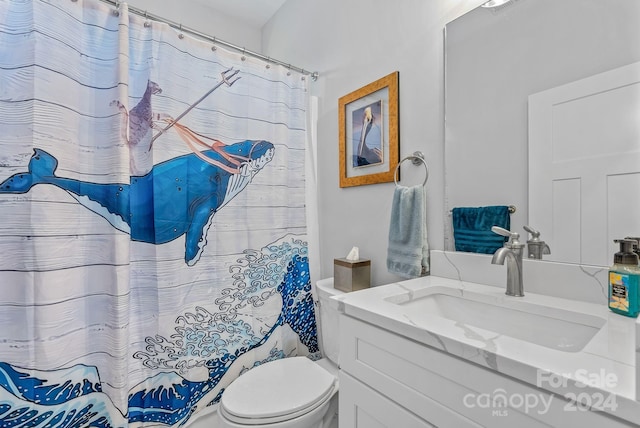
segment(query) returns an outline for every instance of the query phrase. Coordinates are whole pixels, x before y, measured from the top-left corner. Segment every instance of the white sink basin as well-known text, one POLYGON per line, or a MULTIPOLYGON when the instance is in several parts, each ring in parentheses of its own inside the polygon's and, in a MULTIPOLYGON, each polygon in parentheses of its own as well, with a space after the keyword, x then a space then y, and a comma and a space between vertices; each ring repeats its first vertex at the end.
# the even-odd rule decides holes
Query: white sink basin
MULTIPOLYGON (((429 319, 436 316, 453 321, 461 328, 481 329, 490 332, 533 343, 549 348, 566 352, 579 352, 592 339, 605 323, 605 319, 595 316, 527 302, 520 298, 485 294, 453 289, 445 287, 431 287, 422 293, 403 293, 385 298, 389 302, 401 306, 408 319, 416 323, 429 323, 429 319)), ((491 336, 483 335, 486 339, 491 336)))

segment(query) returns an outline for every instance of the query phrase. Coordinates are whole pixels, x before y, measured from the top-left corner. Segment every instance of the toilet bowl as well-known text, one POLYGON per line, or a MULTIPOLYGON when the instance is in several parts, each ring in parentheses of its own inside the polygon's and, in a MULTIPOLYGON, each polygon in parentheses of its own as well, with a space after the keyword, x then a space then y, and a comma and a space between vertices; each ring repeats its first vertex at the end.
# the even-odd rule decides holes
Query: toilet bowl
POLYGON ((268 362, 252 369, 236 379, 227 387, 222 395, 218 410, 218 420, 221 428, 258 428, 262 427, 277 428, 324 428, 337 427, 338 393, 338 370, 337 366, 338 348, 338 315, 337 302, 328 297, 343 293, 333 288, 331 280, 321 280, 316 285, 316 298, 319 303, 320 332, 319 337, 323 345, 323 350, 327 357, 314 362, 306 357, 292 357, 268 362))

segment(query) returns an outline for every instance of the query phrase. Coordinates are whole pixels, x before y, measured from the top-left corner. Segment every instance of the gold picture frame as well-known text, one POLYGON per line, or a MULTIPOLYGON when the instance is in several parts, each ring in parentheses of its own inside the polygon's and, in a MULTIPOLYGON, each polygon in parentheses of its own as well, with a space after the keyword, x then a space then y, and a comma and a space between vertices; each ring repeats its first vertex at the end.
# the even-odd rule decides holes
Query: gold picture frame
POLYGON ((399 73, 396 71, 359 89, 339 98, 339 182, 341 188, 394 181, 395 169, 398 163, 399 143, 399 107, 398 103, 399 73))

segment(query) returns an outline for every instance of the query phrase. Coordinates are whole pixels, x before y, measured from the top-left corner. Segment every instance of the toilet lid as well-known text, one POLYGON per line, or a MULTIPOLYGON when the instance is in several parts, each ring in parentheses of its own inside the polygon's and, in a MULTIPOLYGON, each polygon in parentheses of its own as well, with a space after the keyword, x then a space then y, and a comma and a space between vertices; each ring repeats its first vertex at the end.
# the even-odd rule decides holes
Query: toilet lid
POLYGON ((315 363, 305 357, 293 357, 273 361, 259 366, 240 376, 227 387, 222 396, 220 403, 225 415, 234 419, 243 419, 247 424, 250 419, 259 420, 268 419, 272 422, 290 419, 298 416, 323 403, 332 395, 335 382, 335 377, 315 363))

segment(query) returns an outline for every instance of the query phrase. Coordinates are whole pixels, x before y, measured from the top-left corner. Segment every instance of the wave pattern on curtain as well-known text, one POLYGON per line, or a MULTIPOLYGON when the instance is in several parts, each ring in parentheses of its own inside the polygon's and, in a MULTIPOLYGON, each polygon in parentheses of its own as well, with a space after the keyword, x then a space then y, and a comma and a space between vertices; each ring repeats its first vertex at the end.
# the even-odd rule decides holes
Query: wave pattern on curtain
POLYGON ((98 0, 0 0, 0 267, 0 427, 70 427, 179 426, 189 422, 198 411, 217 402, 226 385, 243 372, 262 362, 294 355, 319 356, 308 269, 304 190, 307 87, 302 77, 188 37, 181 37, 170 27, 129 14, 123 3, 118 16, 98 0))

